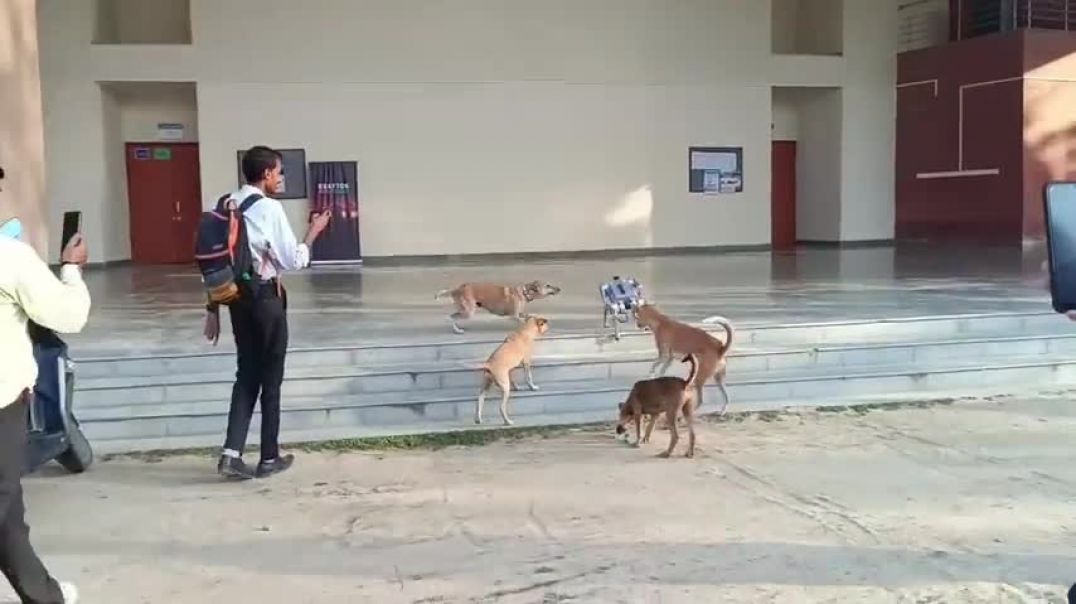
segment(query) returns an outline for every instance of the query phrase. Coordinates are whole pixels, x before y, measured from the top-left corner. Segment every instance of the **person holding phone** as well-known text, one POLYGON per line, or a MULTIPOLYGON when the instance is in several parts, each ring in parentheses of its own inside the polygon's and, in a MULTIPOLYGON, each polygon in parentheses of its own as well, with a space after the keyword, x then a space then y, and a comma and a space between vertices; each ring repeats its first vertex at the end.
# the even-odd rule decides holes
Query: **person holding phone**
MULTIPOLYGON (((74 333, 81 331, 87 321, 91 303, 90 296, 81 274, 81 267, 87 262, 87 249, 81 235, 75 234, 63 249, 59 280, 31 246, 19 240, 22 226, 13 220, 5 223, 4 235, 0 237, 0 350, 4 350, 4 362, 0 364, 0 568, 24 604, 69 604, 77 602, 77 591, 71 583, 59 583, 51 577, 30 543, 21 480, 27 442, 28 403, 37 377, 37 366, 27 325, 28 320, 57 332, 74 333)), ((0 167, 0 181, 5 175, 0 167)))
MULTIPOLYGON (((246 151, 241 162, 246 184, 228 196, 238 204, 254 195, 260 196, 243 214, 256 278, 248 285, 243 283, 238 301, 228 307, 237 350, 237 376, 233 388, 226 437, 217 469, 219 474, 228 478, 245 479, 266 477, 287 470, 295 460, 292 454, 281 455, 279 449, 280 395, 288 343, 287 295, 280 281, 281 272, 304 269, 310 263, 310 247, 328 225, 331 213, 325 212, 311 217, 306 235, 302 242, 298 241, 290 226, 282 204, 271 196, 282 189, 282 155, 266 146, 256 146, 246 151), (250 469, 242 459, 253 411, 260 396, 261 408, 261 457, 255 469, 250 469)), ((205 337, 215 344, 220 336, 219 309, 209 305, 204 330, 205 337)))

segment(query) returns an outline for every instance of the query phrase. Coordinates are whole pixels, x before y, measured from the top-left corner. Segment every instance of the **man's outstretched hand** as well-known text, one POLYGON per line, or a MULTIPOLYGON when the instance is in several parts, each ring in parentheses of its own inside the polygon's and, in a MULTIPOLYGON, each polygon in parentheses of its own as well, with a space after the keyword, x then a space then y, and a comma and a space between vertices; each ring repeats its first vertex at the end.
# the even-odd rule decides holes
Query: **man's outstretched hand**
POLYGON ((331 209, 326 211, 313 215, 308 226, 307 234, 304 241, 308 246, 312 244, 325 229, 328 225, 332 214, 331 209))

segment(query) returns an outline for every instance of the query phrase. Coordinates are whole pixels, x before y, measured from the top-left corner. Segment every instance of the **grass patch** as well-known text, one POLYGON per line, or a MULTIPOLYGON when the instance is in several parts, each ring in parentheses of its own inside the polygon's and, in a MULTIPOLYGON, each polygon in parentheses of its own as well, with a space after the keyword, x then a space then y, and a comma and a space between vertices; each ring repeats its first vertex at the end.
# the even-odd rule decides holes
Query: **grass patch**
MULTIPOLYGON (((596 424, 545 426, 454 431, 450 432, 332 440, 314 442, 286 443, 285 448, 306 453, 329 452, 380 452, 422 450, 438 450, 451 447, 478 447, 504 441, 517 441, 529 438, 549 438, 575 431, 595 430, 608 428, 608 423, 596 424)), ((132 459, 150 463, 157 463, 167 458, 185 456, 214 457, 220 454, 220 449, 214 447, 148 451, 102 455, 101 460, 106 462, 117 459, 132 459)))
POLYGON ((470 447, 483 446, 502 441, 516 441, 533 437, 547 438, 563 434, 573 429, 583 428, 583 426, 541 426, 537 427, 505 428, 478 430, 467 430, 438 433, 347 439, 293 444, 289 447, 306 452, 330 452, 436 450, 452 447, 470 447))
POLYGON ((943 398, 915 401, 866 403, 843 406, 821 407, 815 408, 816 413, 853 413, 861 416, 876 411, 893 411, 909 409, 927 409, 939 406, 947 406, 955 404, 959 400, 977 400, 974 396, 960 399, 950 398, 943 398))

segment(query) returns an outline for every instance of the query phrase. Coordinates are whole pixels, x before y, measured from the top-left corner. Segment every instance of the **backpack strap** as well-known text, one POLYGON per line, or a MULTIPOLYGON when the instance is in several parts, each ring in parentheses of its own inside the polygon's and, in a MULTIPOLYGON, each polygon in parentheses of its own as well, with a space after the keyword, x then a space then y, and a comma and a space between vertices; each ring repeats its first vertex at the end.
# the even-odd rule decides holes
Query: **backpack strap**
POLYGON ((258 201, 264 197, 258 193, 253 193, 243 200, 239 206, 240 214, 245 212, 258 201))
POLYGON ((231 195, 226 194, 219 198, 216 205, 216 209, 217 213, 224 214, 226 210, 226 204, 231 195))

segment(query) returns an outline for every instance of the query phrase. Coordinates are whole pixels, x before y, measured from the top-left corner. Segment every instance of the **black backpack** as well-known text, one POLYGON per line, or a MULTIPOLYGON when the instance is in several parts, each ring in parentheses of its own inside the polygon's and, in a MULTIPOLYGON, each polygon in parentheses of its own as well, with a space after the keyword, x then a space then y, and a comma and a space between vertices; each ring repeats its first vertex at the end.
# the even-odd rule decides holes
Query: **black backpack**
POLYGON ((195 257, 201 273, 203 285, 210 304, 230 305, 239 299, 240 285, 251 281, 254 275, 252 254, 248 242, 244 213, 264 196, 255 192, 238 204, 227 195, 220 198, 214 209, 204 212, 199 223, 195 245, 195 257))

